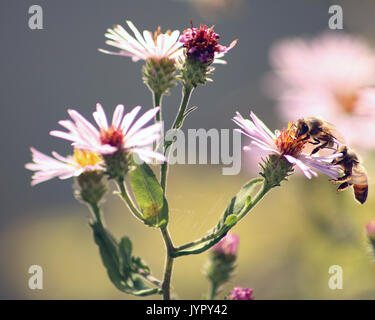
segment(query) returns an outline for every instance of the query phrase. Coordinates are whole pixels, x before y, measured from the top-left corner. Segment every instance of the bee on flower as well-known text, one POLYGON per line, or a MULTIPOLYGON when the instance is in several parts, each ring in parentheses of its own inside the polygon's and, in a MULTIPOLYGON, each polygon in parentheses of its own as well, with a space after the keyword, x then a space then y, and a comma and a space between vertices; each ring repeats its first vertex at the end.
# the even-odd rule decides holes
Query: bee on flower
POLYGON ((375 132, 375 52, 363 39, 340 33, 327 33, 312 39, 304 39, 300 38, 284 40, 274 45, 270 53, 271 64, 273 71, 266 79, 266 88, 273 97, 277 100, 280 113, 284 119, 294 119, 303 118, 307 115, 315 116, 335 124, 338 130, 345 133, 345 139, 349 144, 362 149, 366 149, 375 147, 373 136, 375 132))
POLYGON ((298 167, 308 179, 318 175, 316 169, 333 179, 337 179, 341 171, 340 167, 332 164, 333 160, 342 154, 334 154, 323 156, 307 153, 305 151, 309 141, 302 139, 297 139, 297 126, 292 122, 289 123, 287 128, 281 130, 274 133, 251 111, 249 119, 244 119, 238 112, 232 120, 242 129, 235 129, 251 139, 250 145, 243 148, 246 151, 252 150, 264 156, 273 155, 279 158, 284 158, 290 165, 298 167))

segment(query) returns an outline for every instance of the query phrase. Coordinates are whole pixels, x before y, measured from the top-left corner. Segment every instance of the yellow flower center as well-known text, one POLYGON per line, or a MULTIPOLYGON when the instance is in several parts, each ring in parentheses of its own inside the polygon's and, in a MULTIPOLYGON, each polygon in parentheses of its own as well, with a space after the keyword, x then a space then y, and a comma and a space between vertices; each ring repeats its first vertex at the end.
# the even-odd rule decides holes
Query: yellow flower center
POLYGON ((76 164, 83 168, 87 166, 94 166, 99 163, 103 161, 101 157, 97 154, 93 152, 85 151, 87 150, 74 149, 73 159, 76 164))
POLYGON ((293 122, 293 121, 288 123, 288 128, 286 129, 282 129, 279 135, 275 138, 275 143, 280 153, 284 155, 291 155, 293 156, 299 154, 302 150, 304 146, 307 142, 307 140, 303 140, 300 138, 297 139, 296 136, 297 129, 293 122))

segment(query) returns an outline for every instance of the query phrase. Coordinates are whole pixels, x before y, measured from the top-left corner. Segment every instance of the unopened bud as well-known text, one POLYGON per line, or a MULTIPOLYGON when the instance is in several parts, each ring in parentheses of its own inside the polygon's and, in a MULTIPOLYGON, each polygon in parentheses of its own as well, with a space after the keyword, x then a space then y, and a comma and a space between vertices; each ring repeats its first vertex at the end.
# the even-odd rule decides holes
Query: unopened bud
POLYGON ((210 259, 205 269, 205 273, 208 279, 217 287, 218 287, 226 282, 230 279, 235 268, 235 262, 237 254, 238 245, 239 239, 238 235, 232 234, 228 234, 217 244, 211 249, 210 254, 210 259))
POLYGON ((264 163, 260 165, 263 171, 259 174, 264 177, 266 185, 271 188, 279 186, 282 181, 287 180, 287 178, 293 171, 293 165, 287 161, 284 157, 274 155, 270 155, 264 162, 264 163))
POLYGON ((170 88, 176 86, 176 71, 175 60, 167 58, 157 59, 151 58, 146 61, 145 67, 144 65, 143 70, 143 81, 148 87, 151 91, 160 95, 167 94, 170 88))
POLYGON ((75 192, 77 199, 90 204, 98 204, 106 193, 107 189, 106 185, 103 181, 103 171, 94 170, 92 171, 86 171, 77 177, 77 180, 79 188, 75 192))

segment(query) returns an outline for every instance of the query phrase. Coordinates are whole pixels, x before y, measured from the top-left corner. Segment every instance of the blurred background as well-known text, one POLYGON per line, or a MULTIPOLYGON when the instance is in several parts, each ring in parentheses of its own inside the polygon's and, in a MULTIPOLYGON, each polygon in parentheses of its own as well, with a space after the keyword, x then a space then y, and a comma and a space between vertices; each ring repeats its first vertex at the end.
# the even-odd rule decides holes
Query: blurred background
MULTIPOLYGON (((141 81, 141 62, 132 64, 131 59, 100 54, 96 49, 105 47, 104 31, 115 24, 125 24, 126 19, 132 20, 139 29, 155 30, 159 24, 164 29, 187 29, 191 20, 195 23, 214 24, 223 44, 227 45, 237 37, 240 43, 225 57, 229 64, 217 66, 213 77, 214 82, 195 90, 190 104, 200 107, 184 122, 185 128, 234 128, 231 118, 237 110, 247 116, 250 108, 273 129, 284 126, 285 122, 277 111, 276 102, 268 97, 262 88, 264 77, 270 70, 269 50, 277 40, 295 36, 316 36, 328 29, 328 9, 331 4, 340 4, 344 11, 344 32, 363 36, 371 47, 375 47, 373 36, 375 1, 365 0, 358 4, 353 1, 247 0, 136 0, 75 0, 53 1, 1 0, 0 5, 1 72, 0 77, 1 158, 0 203, 0 299, 133 299, 112 286, 103 267, 88 224, 89 214, 86 208, 75 200, 72 194, 72 180, 65 181, 53 180, 30 188, 30 174, 23 165, 31 160, 29 147, 33 146, 45 153, 55 150, 64 155, 71 151, 68 144, 48 135, 49 131, 57 128, 57 121, 67 118, 66 109, 74 107, 89 119, 97 101, 109 112, 120 102, 129 107, 141 105, 147 108, 151 106, 151 94, 141 81), (35 264, 42 266, 44 273, 44 290, 28 289, 28 267, 35 264), (44 30, 28 29, 28 8, 34 4, 41 5, 44 15, 44 30)), ((254 288, 255 299, 375 299, 375 265, 368 250, 364 227, 374 216, 375 203, 371 180, 375 172, 374 155, 369 151, 365 161, 370 180, 369 199, 362 207, 354 201, 351 189, 338 195, 335 189, 324 177, 308 181, 298 174, 269 194, 262 203, 232 231, 240 235, 239 257, 236 275, 220 294, 221 298, 237 285, 254 288), (344 274, 343 290, 330 290, 328 286, 328 268, 332 265, 341 265, 344 274)), ((177 165, 171 167, 168 196, 170 211, 170 230, 176 245, 198 238, 214 225, 231 198, 254 174, 246 166, 248 159, 244 154, 241 175, 223 177, 220 166, 198 165, 177 165)), ((164 248, 159 231, 148 228, 133 219, 123 203, 114 195, 109 195, 104 206, 106 223, 116 236, 128 235, 133 241, 135 254, 143 257, 152 268, 154 275, 161 278, 164 261, 164 248)), ((209 286, 201 273, 208 256, 206 252, 198 256, 181 257, 176 261, 173 279, 174 289, 180 299, 200 299, 209 286)), ((164 114, 168 127, 174 119, 180 97, 180 87, 175 87, 164 101, 164 114)))

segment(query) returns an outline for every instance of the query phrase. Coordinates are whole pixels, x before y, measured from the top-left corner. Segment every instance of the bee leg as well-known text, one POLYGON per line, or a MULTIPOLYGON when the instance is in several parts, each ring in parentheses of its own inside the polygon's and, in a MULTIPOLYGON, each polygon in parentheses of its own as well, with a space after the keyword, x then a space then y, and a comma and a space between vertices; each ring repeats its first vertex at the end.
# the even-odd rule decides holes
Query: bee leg
POLYGON ((338 191, 342 191, 346 189, 351 186, 351 184, 347 182, 345 182, 341 184, 340 185, 337 190, 338 191))
POLYGON ((312 155, 316 153, 320 150, 325 148, 328 144, 329 142, 327 141, 322 144, 318 146, 314 149, 313 150, 310 155, 312 155))
POLYGON ((347 173, 343 175, 344 176, 339 177, 336 179, 331 179, 328 181, 337 182, 343 182, 347 180, 350 176, 350 173, 347 173))

